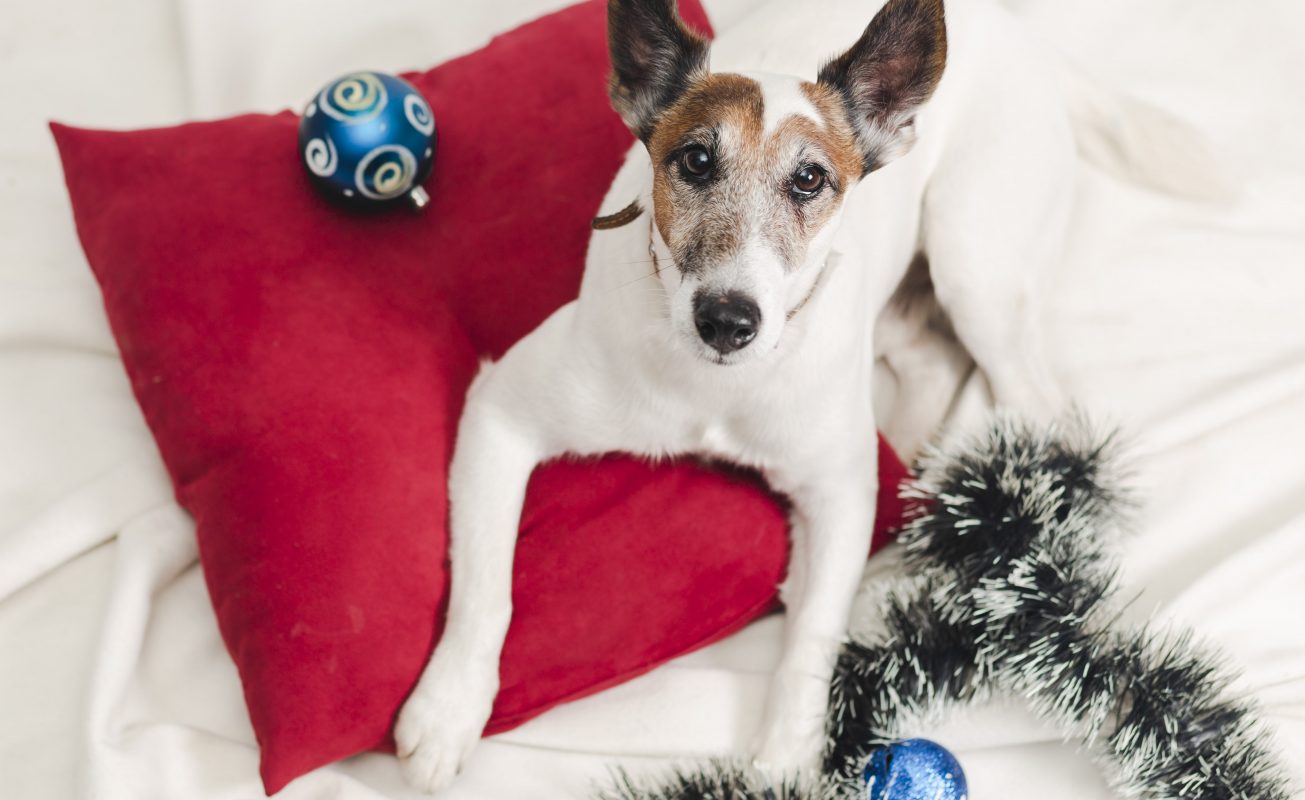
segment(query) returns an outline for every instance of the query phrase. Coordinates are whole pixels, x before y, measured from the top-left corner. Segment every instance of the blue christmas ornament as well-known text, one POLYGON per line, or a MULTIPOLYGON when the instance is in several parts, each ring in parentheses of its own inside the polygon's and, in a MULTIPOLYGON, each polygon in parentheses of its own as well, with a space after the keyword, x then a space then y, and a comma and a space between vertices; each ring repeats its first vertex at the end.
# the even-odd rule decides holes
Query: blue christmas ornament
POLYGON ((437 138, 433 114, 425 98, 408 82, 389 74, 369 71, 352 73, 336 79, 320 90, 305 110, 299 126, 299 148, 303 163, 316 184, 328 195, 357 205, 385 205, 406 195, 416 208, 423 208, 430 200, 420 183, 430 174, 437 138))
POLYGON ((866 765, 863 775, 866 785, 866 800, 967 800, 967 786, 964 774, 959 763, 951 753, 939 744, 925 739, 908 739, 889 744, 873 751, 866 765))

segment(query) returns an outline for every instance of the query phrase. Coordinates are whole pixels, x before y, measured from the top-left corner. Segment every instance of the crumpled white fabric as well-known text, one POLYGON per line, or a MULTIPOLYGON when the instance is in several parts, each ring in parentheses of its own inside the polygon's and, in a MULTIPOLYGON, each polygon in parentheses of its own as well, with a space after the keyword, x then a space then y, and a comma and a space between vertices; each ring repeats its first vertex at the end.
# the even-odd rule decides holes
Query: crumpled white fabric
MULTIPOLYGON (((111 5, 80 1, 14 5, 0 30, 0 86, 5 134, 0 141, 0 784, 12 798, 260 798, 256 753, 234 669, 220 642, 195 558, 192 521, 172 503, 170 487, 127 383, 75 234, 45 118, 105 127, 136 127, 297 105, 327 78, 352 68, 414 69, 475 48, 493 33, 565 4, 567 0, 467 3, 252 0, 124 0, 111 5)), ((1305 107, 1299 84, 1305 69, 1305 8, 1290 0, 1235 4, 1212 0, 1069 0, 1054 4, 1008 1, 1039 30, 1099 74, 1198 123, 1244 191, 1234 205, 1214 208, 1146 194, 1085 169, 1063 267, 1053 280, 1046 324, 1058 376, 1095 418, 1120 422, 1132 436, 1139 497, 1138 534, 1123 545, 1131 619, 1157 618, 1195 627, 1245 669, 1236 689, 1259 700, 1293 769, 1305 777, 1305 489, 1305 107)), ((661 768, 669 760, 738 751, 756 724, 768 670, 775 661, 780 620, 773 616, 712 647, 483 743, 448 798, 579 798, 617 762, 636 770, 661 768)), ((1011 700, 964 710, 932 735, 957 751, 976 797, 1105 799, 1110 796, 1097 765, 1011 700)), ((364 755, 297 780, 283 798, 411 798, 389 756, 364 755)), ((757 0, 707 0, 718 30, 744 14, 757 0)), ((967 384, 958 415, 975 418, 985 406, 982 382, 967 384)))

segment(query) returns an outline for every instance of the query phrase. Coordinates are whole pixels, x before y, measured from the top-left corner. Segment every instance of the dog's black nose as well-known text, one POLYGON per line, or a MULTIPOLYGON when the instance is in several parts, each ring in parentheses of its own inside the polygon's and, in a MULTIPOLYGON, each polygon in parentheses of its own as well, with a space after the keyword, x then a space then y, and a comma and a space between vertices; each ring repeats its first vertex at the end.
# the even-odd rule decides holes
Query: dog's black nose
POLYGON ((729 292, 721 294, 699 294, 694 303, 694 319, 696 328, 703 341, 722 355, 744 348, 755 338, 760 320, 760 311, 756 303, 746 296, 736 292, 729 292))

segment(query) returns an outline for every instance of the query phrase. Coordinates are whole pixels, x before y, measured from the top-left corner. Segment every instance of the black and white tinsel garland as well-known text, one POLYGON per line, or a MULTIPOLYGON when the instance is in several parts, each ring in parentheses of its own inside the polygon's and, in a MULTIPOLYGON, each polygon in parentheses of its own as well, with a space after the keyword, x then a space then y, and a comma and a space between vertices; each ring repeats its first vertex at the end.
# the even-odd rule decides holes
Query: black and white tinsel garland
POLYGON ((1034 711, 1098 755, 1120 797, 1150 800, 1289 800, 1289 786, 1250 704, 1227 693, 1233 675, 1220 658, 1195 645, 1191 634, 1118 624, 1117 571, 1111 554, 1127 507, 1111 435, 1094 433, 1080 418, 1041 429, 1004 417, 982 435, 927 454, 907 495, 918 502, 916 514, 900 534, 907 577, 883 595, 877 634, 853 638, 841 654, 831 689, 824 773, 776 785, 747 764, 716 761, 653 781, 619 775, 614 786, 601 792, 603 800, 837 800, 862 796, 861 770, 874 747, 911 734, 910 726, 940 717, 948 708, 1003 692, 1028 698, 1034 711))

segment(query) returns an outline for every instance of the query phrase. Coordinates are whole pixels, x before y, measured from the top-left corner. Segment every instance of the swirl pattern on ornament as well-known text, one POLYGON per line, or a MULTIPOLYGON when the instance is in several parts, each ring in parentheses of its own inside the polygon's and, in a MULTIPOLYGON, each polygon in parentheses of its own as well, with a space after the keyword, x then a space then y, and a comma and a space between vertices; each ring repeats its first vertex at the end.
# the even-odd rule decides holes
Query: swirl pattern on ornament
POLYGON ((380 146, 367 153, 359 162, 355 172, 355 183, 360 193, 371 199, 380 200, 390 199, 399 196, 410 189, 416 175, 417 161, 413 153, 401 145, 390 144, 380 146))
POLYGON ((355 73, 344 77, 322 90, 318 100, 318 105, 323 112, 337 120, 352 124, 364 122, 377 116, 385 106, 388 100, 388 94, 382 82, 376 75, 369 73, 355 73))
POLYGON ((311 139, 307 144, 304 152, 305 162, 312 173, 321 177, 328 177, 336 171, 338 164, 338 153, 333 142, 327 137, 311 139))

